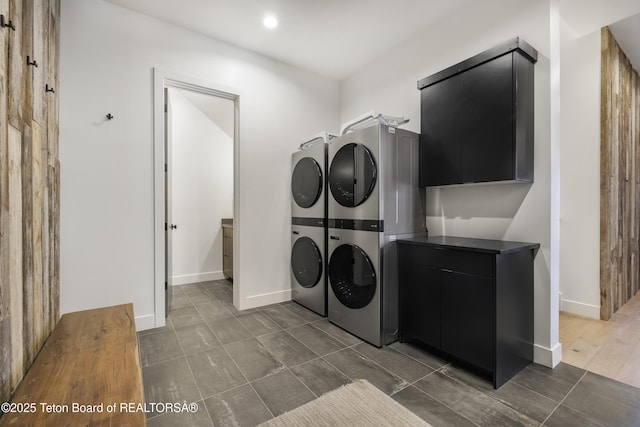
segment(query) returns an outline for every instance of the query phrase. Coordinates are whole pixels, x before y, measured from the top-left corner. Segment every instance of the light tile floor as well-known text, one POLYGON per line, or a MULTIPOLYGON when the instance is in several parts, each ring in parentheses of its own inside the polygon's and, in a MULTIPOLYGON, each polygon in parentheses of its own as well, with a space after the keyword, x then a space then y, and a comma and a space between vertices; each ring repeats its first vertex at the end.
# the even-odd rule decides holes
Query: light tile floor
POLYGON ((167 327, 138 333, 146 402, 197 402, 198 412, 148 414, 148 426, 254 426, 314 399, 327 392, 359 378, 364 378, 434 426, 539 426, 640 426, 640 390, 566 364, 561 364, 554 370, 532 364, 499 389, 416 346, 405 343, 396 343, 381 349, 369 345, 293 302, 239 312, 231 305, 232 287, 224 280, 177 287, 167 327))

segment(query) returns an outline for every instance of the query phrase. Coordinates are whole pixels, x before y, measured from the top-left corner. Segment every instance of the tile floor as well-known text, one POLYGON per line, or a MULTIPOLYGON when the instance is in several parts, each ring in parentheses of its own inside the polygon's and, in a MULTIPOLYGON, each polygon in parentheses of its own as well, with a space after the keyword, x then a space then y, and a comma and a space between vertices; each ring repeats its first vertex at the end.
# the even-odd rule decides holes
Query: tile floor
POLYGON ((405 343, 395 343, 380 350, 343 331, 317 315, 292 302, 239 312, 231 304, 232 288, 225 280, 177 287, 167 327, 139 332, 139 340, 146 402, 196 402, 200 409, 194 413, 148 414, 148 426, 254 426, 314 399, 320 395, 358 378, 364 378, 434 426, 604 426, 640 426, 640 390, 566 364, 561 364, 554 370, 532 364, 497 391, 490 384, 419 348, 405 343))

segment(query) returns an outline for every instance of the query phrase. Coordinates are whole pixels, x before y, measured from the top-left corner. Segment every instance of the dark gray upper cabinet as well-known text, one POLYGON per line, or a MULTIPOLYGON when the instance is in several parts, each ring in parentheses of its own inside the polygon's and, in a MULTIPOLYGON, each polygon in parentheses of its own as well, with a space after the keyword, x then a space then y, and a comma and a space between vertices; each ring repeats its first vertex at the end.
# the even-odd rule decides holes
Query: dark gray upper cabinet
POLYGON ((537 51, 521 39, 517 38, 419 81, 418 86, 421 94, 420 186, 433 186, 500 181, 533 182, 534 106, 534 65, 537 60, 537 51))

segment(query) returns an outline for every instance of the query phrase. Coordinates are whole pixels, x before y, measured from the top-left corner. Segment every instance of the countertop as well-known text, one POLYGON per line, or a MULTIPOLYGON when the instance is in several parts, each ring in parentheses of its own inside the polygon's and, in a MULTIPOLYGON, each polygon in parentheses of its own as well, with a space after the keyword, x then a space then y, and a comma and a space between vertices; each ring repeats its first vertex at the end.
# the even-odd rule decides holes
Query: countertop
POLYGON ((453 247, 470 251, 497 254, 504 254, 517 251, 526 250, 533 250, 535 255, 540 246, 540 243, 520 242, 495 240, 448 236, 430 236, 426 237, 419 237, 407 239, 398 239, 397 242, 415 245, 448 248, 453 247))

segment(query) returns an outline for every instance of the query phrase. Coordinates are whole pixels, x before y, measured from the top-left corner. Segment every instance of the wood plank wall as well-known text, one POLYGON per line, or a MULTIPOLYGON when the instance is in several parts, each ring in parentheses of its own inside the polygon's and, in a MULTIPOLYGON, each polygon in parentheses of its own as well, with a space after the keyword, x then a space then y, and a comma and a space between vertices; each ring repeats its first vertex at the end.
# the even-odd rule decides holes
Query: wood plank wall
POLYGON ((0 13, 16 28, 0 27, 0 106, 0 391, 0 402, 8 401, 18 385, 59 318, 59 191, 60 167, 58 153, 58 84, 60 0, 0 0, 0 13), (27 65, 27 57, 38 65, 27 65), (46 87, 53 88, 54 92, 47 92, 46 87))
POLYGON ((640 234, 640 77, 615 40, 609 29, 605 27, 601 32, 601 201, 600 230, 601 236, 600 259, 601 319, 607 320, 640 289, 640 265, 639 258, 640 234))

